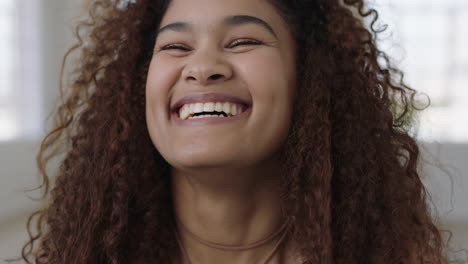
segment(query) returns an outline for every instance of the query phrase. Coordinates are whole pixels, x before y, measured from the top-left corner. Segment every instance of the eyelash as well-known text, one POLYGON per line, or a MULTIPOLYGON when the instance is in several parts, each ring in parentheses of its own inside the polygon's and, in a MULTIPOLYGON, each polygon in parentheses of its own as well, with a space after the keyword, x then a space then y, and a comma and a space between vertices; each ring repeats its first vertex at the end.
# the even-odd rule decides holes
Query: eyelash
POLYGON ((240 40, 236 40, 231 43, 231 46, 238 46, 239 44, 244 45, 259 45, 263 44, 262 42, 257 40, 251 39, 238 39, 240 40))
MULTIPOLYGON (((252 45, 260 45, 264 43, 262 42, 257 40, 249 39, 241 39, 243 40, 238 40, 234 41, 231 45, 232 48, 241 44, 252 45)), ((163 50, 176 50, 189 51, 191 50, 184 45, 176 44, 170 44, 165 46, 164 46, 160 49, 163 50)))

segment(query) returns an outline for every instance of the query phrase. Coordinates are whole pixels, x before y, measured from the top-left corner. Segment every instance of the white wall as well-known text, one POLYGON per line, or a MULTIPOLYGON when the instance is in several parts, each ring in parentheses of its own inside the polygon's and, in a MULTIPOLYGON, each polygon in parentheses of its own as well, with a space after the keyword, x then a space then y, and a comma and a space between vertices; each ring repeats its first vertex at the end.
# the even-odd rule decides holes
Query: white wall
POLYGON ((424 183, 431 194, 433 200, 439 211, 440 216, 445 223, 455 223, 464 222, 468 223, 468 144, 432 143, 423 143, 421 147, 423 167, 422 171, 424 183))
MULTIPOLYGON (((468 144, 454 144, 424 143, 419 145, 421 146, 422 166, 421 173, 423 178, 423 182, 431 196, 432 201, 436 208, 439 219, 439 227, 453 232, 453 236, 451 244, 454 249, 468 249, 468 144)), ((457 257, 468 261, 468 252, 458 252, 457 257)))
MULTIPOLYGON (((39 147, 39 138, 44 136, 44 132, 38 139, 19 140, 11 142, 0 142, 0 263, 4 263, 3 259, 18 256, 21 248, 27 236, 25 229, 27 215, 39 206, 38 202, 32 201, 26 197, 25 190, 36 187, 40 181, 36 167, 35 156, 39 147)), ((57 95, 59 75, 63 55, 72 42, 72 26, 80 11, 80 0, 41 0, 41 18, 40 29, 42 34, 41 49, 42 65, 41 69, 43 78, 41 82, 44 114, 49 113, 57 95)), ((31 193, 34 198, 39 193, 31 193)), ((28 4, 29 0, 23 3, 28 4)))

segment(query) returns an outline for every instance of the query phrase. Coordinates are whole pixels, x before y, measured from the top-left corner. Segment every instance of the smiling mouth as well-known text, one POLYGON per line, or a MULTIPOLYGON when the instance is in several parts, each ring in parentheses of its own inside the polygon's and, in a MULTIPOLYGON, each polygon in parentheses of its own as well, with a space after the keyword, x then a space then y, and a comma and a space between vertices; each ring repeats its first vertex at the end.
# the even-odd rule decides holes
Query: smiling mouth
POLYGON ((196 103, 186 104, 177 109, 176 112, 179 119, 186 120, 203 118, 210 117, 219 117, 226 118, 233 117, 244 112, 249 107, 242 104, 227 102, 198 102, 196 103))
POLYGON ((227 115, 227 114, 223 112, 218 112, 214 111, 212 112, 206 112, 196 113, 192 115, 191 115, 187 118, 183 120, 187 120, 200 118, 209 117, 232 117, 232 115, 227 115))

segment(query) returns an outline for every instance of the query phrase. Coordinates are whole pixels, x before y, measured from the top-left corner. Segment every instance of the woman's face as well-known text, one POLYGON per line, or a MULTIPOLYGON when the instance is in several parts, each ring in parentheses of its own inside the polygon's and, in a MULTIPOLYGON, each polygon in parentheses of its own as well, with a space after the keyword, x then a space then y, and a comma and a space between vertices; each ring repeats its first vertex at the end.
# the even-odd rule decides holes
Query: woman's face
POLYGON ((173 0, 162 20, 149 70, 146 86, 146 116, 149 132, 154 145, 169 164, 175 168, 182 169, 212 167, 242 167, 253 166, 272 157, 284 141, 288 133, 291 119, 295 86, 295 74, 294 41, 286 23, 281 18, 274 7, 265 0, 173 0))

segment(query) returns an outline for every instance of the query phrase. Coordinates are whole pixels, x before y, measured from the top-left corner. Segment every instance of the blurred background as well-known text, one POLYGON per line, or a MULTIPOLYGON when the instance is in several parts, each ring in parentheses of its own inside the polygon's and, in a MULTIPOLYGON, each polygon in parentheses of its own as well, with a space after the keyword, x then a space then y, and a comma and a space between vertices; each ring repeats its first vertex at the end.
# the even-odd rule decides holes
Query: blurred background
MULTIPOLYGON (((413 88, 428 95, 431 101, 431 106, 419 114, 419 121, 412 131, 420 143, 422 154, 420 173, 432 199, 433 212, 438 214, 438 226, 453 232, 452 243, 453 249, 468 248, 468 0, 374 0, 368 2, 380 12, 378 28, 387 24, 387 30, 378 37, 378 46, 392 56, 393 64, 405 72, 405 80, 413 88)), ((58 93, 60 67, 64 53, 74 43, 73 26, 83 14, 84 1, 75 0, 0 0, 0 264, 6 258, 18 256, 27 236, 25 228, 27 217, 41 203, 29 199, 25 190, 37 187, 40 182, 35 160, 40 142, 51 122, 46 119, 54 104, 58 93)), ((467 252, 458 252, 458 258, 468 259, 467 252)), ((37 192, 28 194, 34 198, 38 196, 37 192)))

